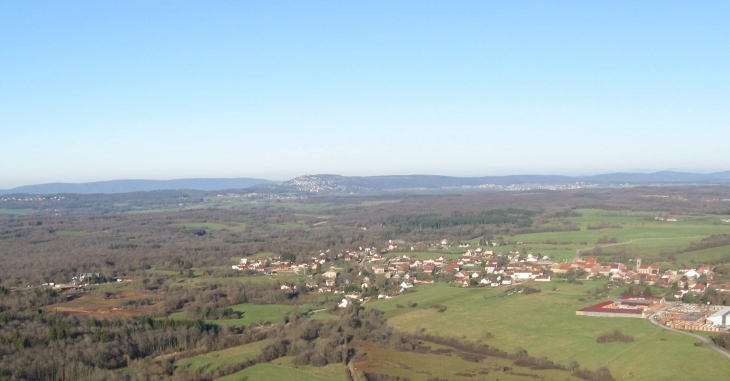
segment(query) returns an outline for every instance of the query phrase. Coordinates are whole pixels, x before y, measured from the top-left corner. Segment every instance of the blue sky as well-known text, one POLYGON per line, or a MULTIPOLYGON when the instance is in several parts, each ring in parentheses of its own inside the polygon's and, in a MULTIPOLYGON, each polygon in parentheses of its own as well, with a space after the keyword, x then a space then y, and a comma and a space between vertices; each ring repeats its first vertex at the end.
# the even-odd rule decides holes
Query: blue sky
POLYGON ((190 2, 176 1, 0 2, 0 188, 57 181, 76 182, 129 178, 250 177, 285 179, 305 174, 332 173, 347 175, 432 174, 463 176, 513 174, 584 174, 643 169, 730 169, 730 2, 441 1, 276 1, 190 2))

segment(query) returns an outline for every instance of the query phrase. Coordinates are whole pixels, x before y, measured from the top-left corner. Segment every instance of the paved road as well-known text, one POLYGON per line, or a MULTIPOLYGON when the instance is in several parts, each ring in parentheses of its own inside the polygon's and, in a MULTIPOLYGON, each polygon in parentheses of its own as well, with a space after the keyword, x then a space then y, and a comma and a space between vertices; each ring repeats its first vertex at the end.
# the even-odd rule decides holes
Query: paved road
POLYGON ((709 338, 688 332, 688 331, 679 330, 668 327, 661 324, 655 320, 656 314, 649 316, 649 320, 654 324, 664 329, 688 335, 698 339, 705 343, 709 347, 721 354, 730 360, 730 353, 723 349, 715 345, 709 338))

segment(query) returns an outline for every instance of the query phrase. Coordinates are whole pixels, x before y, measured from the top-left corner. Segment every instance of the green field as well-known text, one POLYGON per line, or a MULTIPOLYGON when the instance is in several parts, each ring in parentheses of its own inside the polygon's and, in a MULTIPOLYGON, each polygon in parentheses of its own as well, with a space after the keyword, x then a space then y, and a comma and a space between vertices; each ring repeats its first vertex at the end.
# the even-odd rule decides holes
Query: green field
POLYGON ((723 246, 714 248, 696 251, 678 255, 676 262, 680 265, 687 266, 691 266, 721 259, 730 259, 730 246, 723 246))
MULTIPOLYGON (((259 364, 225 377, 219 378, 220 381, 263 381, 276 380, 299 381, 329 381, 333 378, 324 378, 311 375, 303 371, 283 366, 274 365, 268 364, 259 364)), ((344 380, 344 377, 340 379, 344 380)))
POLYGON ((546 284, 533 284, 543 292, 529 295, 518 294, 502 297, 494 297, 505 290, 469 289, 438 286, 418 286, 415 293, 369 303, 368 307, 385 311, 390 325, 399 330, 414 332, 424 329, 428 333, 459 338, 469 341, 481 341, 485 344, 510 352, 519 347, 525 348, 532 356, 544 356, 563 365, 575 359, 581 366, 593 369, 607 365, 617 380, 666 380, 675 379, 718 380, 730 373, 730 361, 708 348, 692 346, 696 340, 688 336, 663 330, 644 319, 618 318, 600 318, 575 315, 575 311, 599 301, 594 299, 578 301, 603 283, 589 281, 584 285, 551 282, 546 284), (624 333, 635 336, 636 341, 629 344, 620 343, 598 344, 596 338, 598 334, 620 328, 624 333), (427 307, 439 303, 448 307, 442 314, 427 307), (702 373, 689 375, 687 364, 692 364, 691 369, 703 369, 702 373), (397 308, 397 304, 406 305, 410 302, 417 303, 416 308, 397 308), (493 338, 483 339, 488 331, 493 338), (556 292, 550 290, 555 286, 559 287, 556 292))
POLYGON ((330 364, 321 367, 311 366, 294 366, 291 362, 294 357, 290 356, 286 356, 273 360, 271 364, 288 368, 295 369, 301 372, 303 372, 311 376, 334 380, 346 380, 346 367, 343 363, 330 364))
MULTIPOLYGON (((573 259, 577 250, 585 249, 588 254, 602 237, 616 238, 618 244, 610 245, 600 245, 606 253, 614 251, 625 251, 630 257, 658 260, 661 251, 671 251, 685 247, 691 242, 716 234, 730 234, 730 225, 719 222, 728 216, 692 215, 676 215, 678 222, 656 221, 652 219, 656 216, 666 215, 666 213, 626 212, 584 209, 575 211, 583 215, 579 217, 556 219, 549 224, 559 221, 567 221, 580 227, 581 231, 550 232, 501 236, 505 241, 524 243, 520 245, 513 244, 492 248, 498 252, 514 250, 553 256, 555 261, 573 259), (598 227, 601 223, 611 227, 596 229, 588 229, 589 226, 598 227)), ((479 244, 479 238, 465 241, 474 245, 479 244)))
POLYGON ((201 370, 208 372, 212 372, 222 367, 239 363, 241 359, 251 359, 255 358, 266 344, 265 340, 249 344, 230 348, 218 351, 211 352, 177 361, 175 364, 178 367, 190 369, 201 370))
MULTIPOLYGON (((487 357, 479 362, 469 361, 461 358, 458 351, 453 351, 449 354, 419 353, 402 351, 386 348, 379 348, 369 343, 361 343, 359 350, 364 350, 367 354, 366 360, 354 364, 357 369, 372 373, 401 377, 414 381, 441 380, 457 380, 461 381, 482 380, 518 381, 539 380, 566 380, 570 373, 566 371, 550 369, 532 369, 528 367, 516 366, 512 360, 495 357, 487 357)), ((422 343, 433 350, 451 348, 429 342, 422 343)))

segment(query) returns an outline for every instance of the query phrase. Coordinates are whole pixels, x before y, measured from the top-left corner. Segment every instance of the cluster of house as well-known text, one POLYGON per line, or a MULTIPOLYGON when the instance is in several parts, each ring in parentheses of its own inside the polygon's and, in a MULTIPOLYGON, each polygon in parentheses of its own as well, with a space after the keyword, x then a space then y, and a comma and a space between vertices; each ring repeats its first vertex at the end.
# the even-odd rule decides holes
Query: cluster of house
POLYGON ((374 274, 383 274, 386 278, 397 279, 405 279, 414 283, 433 283, 436 277, 444 281, 453 281, 459 283, 463 286, 480 285, 495 287, 531 280, 542 281, 551 281, 551 276, 547 272, 553 263, 548 257, 541 257, 531 254, 524 255, 518 251, 513 251, 503 254, 495 254, 492 250, 474 249, 469 249, 457 259, 447 259, 442 256, 435 258, 412 258, 407 254, 386 257, 379 254, 370 255, 366 258, 374 274))
MULTIPOLYGON (((89 283, 95 278, 99 278, 101 273, 81 273, 80 275, 72 278, 70 282, 61 284, 61 283, 46 282, 41 285, 43 287, 50 287, 54 289, 59 291, 72 290, 82 290, 89 285, 89 283)), ((131 279, 121 280, 123 279, 116 279, 116 283, 125 282, 131 282, 131 279)))
POLYGON ((581 182, 577 182, 572 184, 548 184, 533 186, 527 186, 515 184, 505 185, 489 184, 473 185, 474 186, 467 185, 461 187, 465 188, 494 189, 498 190, 517 191, 542 190, 570 190, 581 189, 584 187, 595 187, 595 185, 581 182))
POLYGON ((276 194, 266 193, 260 193, 252 192, 254 193, 241 194, 229 193, 225 195, 218 194, 217 197, 226 197, 224 196, 235 198, 241 197, 248 198, 257 198, 275 200, 303 200, 309 198, 306 196, 284 196, 276 194))
POLYGON ((19 197, 11 196, 9 197, 4 197, 0 198, 0 202, 17 202, 44 201, 60 201, 65 199, 65 196, 27 196, 19 197))
POLYGON ((679 289, 674 296, 679 300, 687 293, 698 295, 704 293, 708 287, 712 286, 719 291, 730 291, 730 282, 720 283, 713 280, 714 274, 713 267, 706 265, 699 265, 695 267, 681 267, 677 270, 670 269, 660 273, 658 265, 648 264, 642 264, 642 259, 637 259, 635 266, 629 267, 621 263, 599 263, 595 257, 590 257, 585 259, 579 258, 569 262, 554 263, 551 267, 552 274, 566 273, 580 269, 588 273, 589 278, 598 276, 608 278, 615 281, 619 280, 636 284, 643 284, 660 287, 670 287, 676 284, 679 289), (700 283, 699 279, 704 276, 706 284, 700 283))
POLYGON ((669 216, 665 217, 658 216, 654 218, 657 221, 676 222, 678 221, 677 218, 669 216))
MULTIPOLYGON (((290 272, 301 275, 319 274, 305 285, 311 291, 341 294, 352 300, 361 300, 377 276, 386 278, 391 286, 386 290, 380 290, 379 298, 389 298, 393 295, 403 292, 417 284, 431 284, 435 282, 454 282, 462 286, 483 286, 490 287, 509 286, 531 280, 549 282, 553 277, 573 272, 585 274, 589 279, 598 277, 640 285, 663 287, 677 286, 675 296, 679 300, 687 293, 698 295, 704 293, 707 287, 713 286, 717 291, 730 291, 730 283, 721 284, 713 280, 713 267, 703 265, 660 272, 658 265, 642 264, 641 259, 637 259, 636 264, 630 267, 620 263, 600 263, 595 257, 579 258, 565 262, 554 262, 548 257, 513 250, 503 253, 496 253, 490 248, 477 247, 473 249, 467 244, 459 244, 467 250, 457 257, 446 258, 442 255, 430 258, 411 257, 408 252, 390 252, 405 244, 403 240, 390 240, 387 246, 380 249, 373 247, 361 247, 336 253, 328 250, 310 256, 302 263, 283 259, 278 255, 257 259, 244 258, 231 268, 238 270, 250 270, 271 275, 282 272, 290 272), (355 263, 360 271, 356 281, 338 281, 338 272, 334 267, 341 261, 355 263)), ((625 301, 598 307, 625 311, 638 310, 630 305, 643 302, 625 301)), ((451 245, 447 240, 434 241, 431 245, 446 247, 451 245)), ((283 289, 292 289, 293 285, 282 285, 283 289)), ((608 311, 620 314, 625 312, 608 311)))
MULTIPOLYGON (((516 284, 530 280, 541 281, 551 281, 549 270, 553 263, 549 258, 512 251, 502 254, 480 248, 468 249, 457 258, 448 259, 443 256, 422 259, 412 258, 406 253, 388 254, 404 242, 400 240, 391 240, 386 248, 363 247, 335 254, 328 250, 308 257, 306 262, 300 263, 289 260, 282 260, 280 254, 258 259, 242 258, 238 264, 232 265, 233 270, 249 270, 271 275, 283 272, 290 272, 302 275, 319 274, 306 284, 309 290, 345 294, 345 289, 350 282, 338 281, 338 271, 333 267, 337 261, 356 262, 360 269, 359 285, 355 285, 361 292, 348 292, 345 297, 355 300, 363 300, 362 294, 372 283, 375 277, 381 276, 389 280, 389 290, 380 290, 379 298, 389 298, 394 294, 402 293, 417 284, 432 284, 437 281, 455 282, 464 287, 476 285, 494 287, 516 284)), ((436 245, 450 245, 446 239, 432 243, 436 245)), ((293 290, 294 285, 283 285, 282 289, 293 290)))
MULTIPOLYGON (((310 256, 308 262, 303 263, 299 263, 289 260, 283 260, 280 255, 273 255, 269 257, 256 259, 242 258, 238 264, 232 265, 232 269, 241 271, 246 270, 261 272, 268 275, 272 275, 282 271, 290 271, 295 273, 304 275, 311 274, 319 268, 330 261, 329 251, 327 252, 322 252, 317 255, 310 256)), ((337 257, 342 258, 342 253, 337 257)))

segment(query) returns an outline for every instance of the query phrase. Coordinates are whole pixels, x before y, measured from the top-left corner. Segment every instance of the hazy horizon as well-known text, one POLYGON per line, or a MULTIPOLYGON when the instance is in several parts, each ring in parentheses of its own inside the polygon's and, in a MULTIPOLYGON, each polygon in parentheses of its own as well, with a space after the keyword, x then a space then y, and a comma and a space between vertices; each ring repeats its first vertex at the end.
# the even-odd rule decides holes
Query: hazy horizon
POLYGON ((95 180, 74 182, 68 181, 59 181, 44 183, 40 183, 24 184, 6 187, 0 186, 0 190, 10 190, 21 187, 50 184, 82 184, 115 181, 166 181, 181 180, 204 179, 232 179, 247 178, 263 180, 267 180, 275 182, 284 182, 300 176, 329 175, 335 175, 361 177, 394 176, 413 176, 417 175, 432 176, 467 177, 514 176, 547 175, 577 177, 599 175, 613 173, 627 173, 644 174, 667 171, 674 172, 680 172, 704 174, 724 172, 728 170, 705 170, 701 169, 693 170, 663 169, 661 170, 637 170, 617 171, 594 173, 545 173, 541 174, 535 173, 484 174, 485 175, 464 175, 458 176, 446 174, 414 173, 381 174, 371 175, 350 175, 338 173, 312 173, 302 174, 284 179, 278 179, 263 177, 237 176, 235 177, 195 177, 173 178, 116 178, 101 180, 95 180))
POLYGON ((313 2, 221 2, 205 5, 193 2, 74 2, 0 3, 0 69, 4 73, 0 79, 0 189, 56 182, 76 183, 119 179, 252 178, 283 180, 306 174, 327 173, 364 176, 419 173, 458 176, 526 174, 591 174, 634 171, 638 168, 672 169, 691 172, 696 168, 730 168, 730 156, 721 142, 730 141, 730 50, 725 47, 730 37, 730 3, 633 2, 587 3, 572 1, 507 3, 410 1, 362 3, 313 2))

